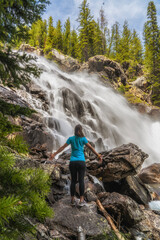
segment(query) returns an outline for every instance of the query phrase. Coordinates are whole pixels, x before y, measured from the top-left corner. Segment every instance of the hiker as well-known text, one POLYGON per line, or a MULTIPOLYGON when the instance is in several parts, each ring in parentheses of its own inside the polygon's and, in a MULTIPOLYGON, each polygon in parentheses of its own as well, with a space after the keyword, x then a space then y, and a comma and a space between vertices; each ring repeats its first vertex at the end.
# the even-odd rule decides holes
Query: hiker
POLYGON ((84 194, 84 179, 86 166, 85 162, 84 149, 84 145, 85 145, 89 148, 90 148, 93 153, 96 154, 99 160, 99 163, 102 163, 102 156, 96 152, 94 148, 89 144, 87 139, 86 138, 83 133, 82 126, 79 124, 75 126, 75 130, 74 131, 75 135, 71 137, 68 138, 65 144, 58 149, 55 153, 51 154, 50 159, 51 160, 59 153, 65 149, 70 143, 71 145, 71 150, 72 150, 71 154, 69 167, 71 175, 71 184, 70 188, 71 198, 71 205, 75 205, 76 204, 75 197, 75 188, 77 180, 77 173, 78 175, 79 188, 80 196, 80 200, 79 204, 80 206, 84 206, 85 205, 84 194))

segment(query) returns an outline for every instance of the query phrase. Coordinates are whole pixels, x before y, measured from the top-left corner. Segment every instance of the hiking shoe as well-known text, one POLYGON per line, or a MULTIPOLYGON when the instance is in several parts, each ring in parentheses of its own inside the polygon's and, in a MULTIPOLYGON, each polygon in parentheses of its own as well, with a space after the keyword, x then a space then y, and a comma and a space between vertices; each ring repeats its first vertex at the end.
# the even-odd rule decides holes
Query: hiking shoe
POLYGON ((76 206, 77 205, 77 201, 75 200, 72 202, 71 200, 71 206, 76 206))
POLYGON ((79 206, 82 207, 87 205, 86 201, 84 200, 83 202, 79 202, 79 206))

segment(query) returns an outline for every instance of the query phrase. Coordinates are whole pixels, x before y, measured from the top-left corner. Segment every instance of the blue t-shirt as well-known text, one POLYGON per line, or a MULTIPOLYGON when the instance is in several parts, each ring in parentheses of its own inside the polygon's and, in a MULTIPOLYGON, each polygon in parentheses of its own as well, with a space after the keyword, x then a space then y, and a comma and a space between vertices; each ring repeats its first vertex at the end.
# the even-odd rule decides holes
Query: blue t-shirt
POLYGON ((71 148, 72 150, 71 154, 70 161, 85 161, 84 150, 84 145, 89 142, 88 141, 86 138, 87 137, 83 137, 73 136, 71 137, 69 137, 66 142, 68 145, 71 144, 71 148))

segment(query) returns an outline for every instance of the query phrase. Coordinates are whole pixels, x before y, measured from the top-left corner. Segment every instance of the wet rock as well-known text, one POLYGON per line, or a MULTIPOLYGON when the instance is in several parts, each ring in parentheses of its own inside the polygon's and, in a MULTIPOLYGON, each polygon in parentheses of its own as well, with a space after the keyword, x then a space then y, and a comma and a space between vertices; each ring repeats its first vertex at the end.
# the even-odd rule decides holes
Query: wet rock
POLYGON ((117 81, 117 78, 120 77, 121 81, 125 86, 127 79, 126 75, 125 75, 123 70, 119 63, 116 62, 105 57, 106 56, 99 55, 95 55, 97 56, 91 57, 88 61, 88 67, 90 72, 104 72, 108 77, 111 80, 117 81))
POLYGON ((65 55, 61 53, 55 49, 52 50, 53 58, 53 59, 57 61, 59 63, 60 63, 61 66, 60 67, 64 70, 68 72, 72 72, 78 70, 80 67, 80 63, 78 62, 79 61, 69 56, 65 55))
MULTIPOLYGON (((39 147, 40 149, 42 145, 45 146, 42 144, 46 144, 46 149, 47 151, 51 151, 53 148, 53 141, 54 141, 53 137, 50 132, 49 133, 46 126, 44 123, 40 123, 30 118, 24 116, 22 117, 21 118, 21 124, 23 128, 23 135, 25 140, 26 140, 30 147, 30 149, 35 148, 38 150, 39 147)), ((42 149, 43 151, 43 146, 42 149)), ((47 158, 47 155, 46 156, 47 158)))
POLYGON ((58 119, 51 117, 49 117, 47 123, 48 121, 48 127, 52 129, 57 129, 55 130, 60 131, 60 124, 58 119))
POLYGON ((77 236, 77 229, 80 225, 81 226, 85 233, 89 236, 93 236, 95 237, 100 234, 104 232, 109 233, 110 231, 110 227, 107 222, 105 218, 97 213, 97 210, 96 203, 92 202, 93 203, 88 203, 87 205, 80 208, 76 207, 72 207, 70 204, 70 197, 66 197, 56 202, 53 206, 54 212, 55 214, 53 219, 48 219, 47 221, 47 225, 48 225, 50 229, 55 229, 54 225, 60 225, 66 228, 77 236))
POLYGON ((131 230, 131 232, 143 233, 144 235, 144 239, 147 239, 156 240, 160 239, 160 216, 154 213, 153 211, 149 210, 143 210, 144 218, 144 219, 134 226, 131 230))
POLYGON ((79 118, 81 118, 85 113, 84 105, 83 104, 80 97, 69 89, 65 88, 67 89, 62 89, 63 103, 64 109, 69 111, 74 115, 79 118))
POLYGON ((37 168, 41 167, 41 164, 35 160, 32 159, 27 157, 17 156, 16 157, 16 167, 21 168, 19 169, 24 168, 22 169, 31 168, 37 168))
POLYGON ((39 56, 43 56, 43 50, 37 47, 38 48, 33 47, 28 44, 22 44, 19 49, 19 51, 24 51, 30 53, 35 53, 39 56))
POLYGON ((150 110, 150 108, 147 104, 143 103, 134 103, 134 106, 136 109, 137 110, 142 114, 149 114, 150 110))
POLYGON ((32 94, 38 94, 42 91, 41 87, 33 83, 31 83, 29 87, 29 92, 32 94))
POLYGON ((145 77, 144 76, 140 76, 142 77, 138 77, 135 81, 132 82, 132 86, 133 85, 139 88, 144 89, 147 87, 147 81, 145 77))
POLYGON ((7 87, 0 86, 0 99, 1 99, 6 102, 9 103, 13 104, 18 105, 21 107, 27 108, 25 107, 30 107, 30 105, 20 97, 19 97, 15 91, 10 89, 7 87))
POLYGON ((143 183, 137 176, 129 176, 124 179, 122 179, 121 183, 121 187, 120 191, 121 193, 131 197, 133 199, 137 202, 137 203, 146 205, 150 200, 151 202, 151 197, 150 193, 148 189, 143 183))
POLYGON ((152 109, 151 109, 149 113, 148 113, 151 118, 155 121, 160 121, 160 109, 154 109, 156 108, 152 109))
POLYGON ((92 201, 96 202, 97 198, 97 195, 93 192, 89 190, 89 192, 88 190, 85 194, 85 198, 86 198, 88 202, 92 202, 92 201))
POLYGON ((153 164, 148 167, 142 169, 138 176, 139 176, 139 177, 142 181, 144 183, 149 184, 160 183, 160 163, 155 163, 153 164))
POLYGON ((132 63, 133 65, 132 61, 126 61, 122 63, 122 66, 125 73, 128 77, 130 79, 131 79, 137 76, 142 76, 144 74, 143 70, 143 66, 139 64, 137 64, 133 66, 132 63), (133 69, 134 70, 130 71, 129 70, 130 66, 132 70, 133 69))
MULTIPOLYGON (((113 216, 114 216, 114 219, 116 219, 126 226, 132 226, 137 223, 141 221, 144 217, 144 215, 142 211, 139 206, 134 200, 127 196, 119 194, 119 193, 114 192, 112 193, 108 193, 106 196, 105 200, 102 201, 102 204, 105 209, 113 216)), ((103 195, 102 197, 104 197, 103 195)), ((100 199, 101 201, 101 198, 100 199)))
POLYGON ((48 96, 44 90, 43 92, 43 89, 38 85, 32 82, 30 83, 28 83, 27 86, 27 92, 29 92, 32 96, 35 100, 36 99, 40 100, 42 105, 41 108, 45 110, 45 111, 49 111, 48 110, 49 103, 48 96))
POLYGON ((103 164, 100 165, 97 160, 93 160, 88 163, 87 162, 87 166, 89 173, 93 175, 98 177, 102 177, 102 181, 105 182, 110 182, 124 178, 130 175, 135 175, 139 172, 144 161, 148 156, 148 155, 141 150, 135 145, 131 143, 127 144, 125 144, 119 147, 113 149, 109 151, 106 151, 102 152, 103 164))

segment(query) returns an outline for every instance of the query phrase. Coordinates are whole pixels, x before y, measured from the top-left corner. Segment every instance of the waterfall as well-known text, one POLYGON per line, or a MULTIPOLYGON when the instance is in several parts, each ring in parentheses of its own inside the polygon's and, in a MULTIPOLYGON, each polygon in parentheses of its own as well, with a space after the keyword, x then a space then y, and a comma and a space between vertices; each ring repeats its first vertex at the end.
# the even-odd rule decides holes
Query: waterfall
POLYGON ((44 70, 39 79, 33 79, 33 82, 41 88, 46 93, 49 103, 48 111, 43 110, 41 101, 33 99, 29 93, 26 93, 25 98, 27 98, 32 107, 43 114, 45 123, 46 122, 49 130, 52 134, 55 143, 53 151, 66 142, 66 139, 74 134, 74 126, 79 123, 83 126, 85 134, 88 140, 94 142, 96 150, 100 151, 113 148, 117 146, 131 142, 138 145, 144 152, 148 153, 150 157, 146 161, 145 166, 155 162, 159 162, 160 150, 160 122, 154 122, 145 114, 141 114, 137 111, 131 108, 125 98, 109 87, 107 87, 100 81, 96 75, 83 72, 73 73, 71 74, 61 71, 55 63, 49 61, 42 57, 37 57, 37 64, 44 70))

